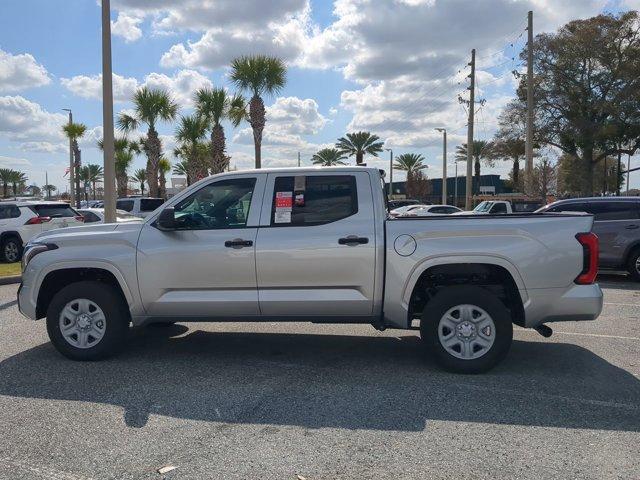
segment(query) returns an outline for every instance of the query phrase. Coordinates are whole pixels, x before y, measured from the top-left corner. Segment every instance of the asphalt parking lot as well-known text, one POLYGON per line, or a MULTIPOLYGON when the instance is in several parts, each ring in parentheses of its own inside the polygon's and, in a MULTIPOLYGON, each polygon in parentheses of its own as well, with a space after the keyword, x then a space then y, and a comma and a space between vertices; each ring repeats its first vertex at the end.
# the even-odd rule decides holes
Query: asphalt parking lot
POLYGON ((377 332, 370 327, 297 324, 180 324, 167 328, 149 328, 133 331, 128 351, 116 359, 97 363, 76 363, 62 358, 48 342, 44 323, 24 320, 16 310, 16 285, 0 286, 0 479, 307 479, 551 479, 640 479, 640 285, 628 282, 624 277, 608 276, 599 279, 605 293, 604 313, 597 322, 557 324, 553 338, 545 339, 534 332, 518 329, 507 361, 486 375, 476 376, 453 375, 440 371, 422 352, 416 332, 395 331, 377 332), (165 466, 177 467, 164 475, 156 471, 165 466))

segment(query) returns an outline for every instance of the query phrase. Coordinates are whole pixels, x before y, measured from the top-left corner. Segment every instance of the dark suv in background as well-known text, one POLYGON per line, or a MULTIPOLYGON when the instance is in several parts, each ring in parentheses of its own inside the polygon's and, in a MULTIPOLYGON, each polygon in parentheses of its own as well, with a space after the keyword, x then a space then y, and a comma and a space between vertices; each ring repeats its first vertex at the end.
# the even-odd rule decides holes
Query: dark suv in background
POLYGON ((586 212, 594 215, 593 232, 599 237, 600 243, 599 267, 603 269, 626 269, 636 281, 640 281, 640 197, 592 197, 561 200, 550 204, 537 210, 549 212, 586 212))

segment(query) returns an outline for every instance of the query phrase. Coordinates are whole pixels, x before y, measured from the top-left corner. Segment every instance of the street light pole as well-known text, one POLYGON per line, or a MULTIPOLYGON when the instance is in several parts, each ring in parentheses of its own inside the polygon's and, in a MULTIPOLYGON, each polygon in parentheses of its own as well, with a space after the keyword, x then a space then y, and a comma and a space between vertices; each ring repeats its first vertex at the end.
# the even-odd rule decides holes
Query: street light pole
POLYGON ((439 132, 443 133, 443 162, 442 185, 442 205, 448 205, 447 198, 447 132, 445 128, 436 128, 435 130, 439 131, 439 132))
POLYGON ((115 178, 114 141, 113 100, 112 71, 110 9, 110 0, 102 0, 102 54, 103 108, 103 121, 104 137, 103 141, 104 163, 104 211, 105 223, 112 223, 116 221, 116 201, 115 178))
POLYGON ((393 150, 389 148, 384 149, 390 152, 390 161, 389 182, 389 199, 392 199, 393 191, 392 186, 393 188, 393 150))
POLYGON ((455 165, 455 177, 454 196, 454 206, 458 206, 457 202, 458 198, 458 166, 457 168, 458 161, 456 160, 454 161, 455 165))
MULTIPOLYGON (((71 137, 69 140, 69 176, 70 188, 69 192, 70 196, 70 205, 75 205, 75 194, 74 171, 73 143, 71 137)), ((71 109, 65 109, 61 109, 68 112, 68 123, 70 126, 73 122, 72 112, 71 109)))

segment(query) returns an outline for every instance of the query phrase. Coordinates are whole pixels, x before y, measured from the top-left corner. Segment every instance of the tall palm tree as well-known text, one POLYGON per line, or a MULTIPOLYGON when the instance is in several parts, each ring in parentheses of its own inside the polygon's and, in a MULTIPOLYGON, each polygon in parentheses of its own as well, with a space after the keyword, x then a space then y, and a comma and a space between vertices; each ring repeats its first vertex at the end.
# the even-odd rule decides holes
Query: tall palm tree
MULTIPOLYGON (((80 181, 81 181, 84 192, 85 201, 88 201, 88 192, 91 184, 90 179, 90 174, 88 166, 81 166, 76 173, 80 181)), ((77 193, 80 194, 80 192, 77 193)))
POLYGON ((141 193, 144 197, 144 185, 147 180, 147 170, 145 169, 139 169, 134 172, 133 178, 131 179, 140 183, 140 187, 141 193))
MULTIPOLYGON (((128 171, 134 159, 135 155, 140 153, 140 143, 135 141, 131 141, 125 137, 115 138, 114 144, 115 156, 115 171, 118 197, 126 196, 128 188, 128 171)), ((98 140, 98 146, 102 151, 103 147, 103 140, 98 140)))
POLYGON ((210 168, 212 174, 222 173, 227 167, 227 158, 225 152, 226 145, 224 129, 221 123, 224 119, 229 119, 235 128, 246 118, 246 103, 244 99, 241 95, 235 95, 232 97, 222 88, 204 88, 197 91, 195 95, 196 111, 199 118, 203 119, 211 133, 211 148, 212 156, 210 168))
MULTIPOLYGON (((476 179, 476 189, 475 193, 477 194, 480 186, 481 162, 482 161, 488 166, 493 166, 493 162, 491 152, 493 148, 493 144, 491 142, 483 140, 473 140, 472 156, 474 160, 474 175, 476 179)), ((464 143, 456 148, 456 154, 455 158, 460 161, 467 161, 467 144, 464 143)))
POLYGON ((286 85, 286 66, 280 58, 262 55, 241 56, 232 61, 230 77, 232 81, 240 90, 250 92, 252 96, 249 103, 249 109, 248 120, 253 131, 255 154, 255 168, 261 168, 261 153, 262 135, 266 121, 266 115, 264 102, 261 96, 265 94, 270 95, 276 94, 286 85))
POLYGON ((334 148, 325 148, 320 150, 315 154, 313 155, 312 160, 313 164, 325 166, 345 165, 344 159, 347 159, 341 152, 334 148))
POLYGON ((159 192, 160 198, 166 199, 166 174, 171 171, 171 163, 166 157, 162 157, 159 163, 159 192))
POLYGON ((16 197, 18 193, 19 186, 23 186, 26 182, 28 178, 25 173, 15 170, 11 170, 10 179, 10 183, 12 184, 13 196, 16 197))
POLYGON ((102 167, 96 164, 88 164, 87 167, 88 168, 89 180, 91 182, 92 188, 93 200, 96 200, 96 183, 102 181, 104 173, 102 167))
MULTIPOLYGON (((180 122, 176 130, 175 137, 179 144, 178 148, 174 149, 174 155, 185 160, 190 173, 189 176, 190 180, 205 178, 208 174, 208 170, 207 159, 202 142, 206 132, 206 123, 205 119, 196 115, 184 116, 180 118, 180 122)), ((206 151, 210 149, 207 146, 206 151)))
POLYGON ((335 146, 341 153, 350 156, 348 157, 355 156, 357 165, 362 165, 364 162, 364 155, 367 154, 377 157, 378 155, 382 151, 384 143, 380 140, 378 136, 367 132, 360 131, 355 133, 347 133, 345 137, 339 138, 335 146))
POLYGON ((425 161, 424 157, 420 154, 410 153, 405 154, 401 154, 396 157, 396 162, 394 165, 394 169, 405 171, 407 172, 407 178, 416 174, 416 173, 425 169, 429 166, 423 163, 425 161))
MULTIPOLYGON (((81 151, 78 144, 78 140, 84 135, 87 129, 86 125, 79 123, 72 123, 66 124, 62 127, 64 133, 71 142, 72 150, 74 158, 74 171, 78 172, 82 165, 81 158, 81 151)), ((80 180, 78 176, 76 179, 76 188, 79 188, 80 180)), ((78 195, 77 204, 79 206, 79 197, 78 195)))
POLYGON ((151 196, 158 196, 158 167, 162 153, 162 145, 156 127, 158 121, 173 121, 178 113, 178 106, 169 93, 160 89, 151 89, 147 87, 141 87, 134 95, 133 101, 134 105, 134 115, 120 113, 117 123, 119 128, 125 132, 131 132, 139 128, 141 124, 147 125, 147 133, 142 145, 147 157, 147 181, 151 196))
POLYGON ((188 187, 191 183, 190 174, 188 164, 186 160, 182 160, 175 163, 172 171, 174 175, 185 176, 187 185, 188 187))
POLYGON ((2 183, 3 194, 3 198, 6 198, 8 194, 8 187, 11 182, 11 180, 12 170, 8 168, 1 168, 0 171, 0 180, 2 183))

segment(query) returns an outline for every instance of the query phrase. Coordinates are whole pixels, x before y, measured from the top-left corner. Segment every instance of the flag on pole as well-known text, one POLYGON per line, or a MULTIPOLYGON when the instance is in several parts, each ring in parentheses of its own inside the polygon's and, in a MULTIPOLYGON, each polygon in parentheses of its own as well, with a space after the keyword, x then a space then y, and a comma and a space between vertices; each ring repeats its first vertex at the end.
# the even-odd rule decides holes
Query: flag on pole
POLYGON ((69 174, 70 168, 71 167, 66 167, 65 170, 65 174, 64 172, 63 178, 67 176, 69 174))

